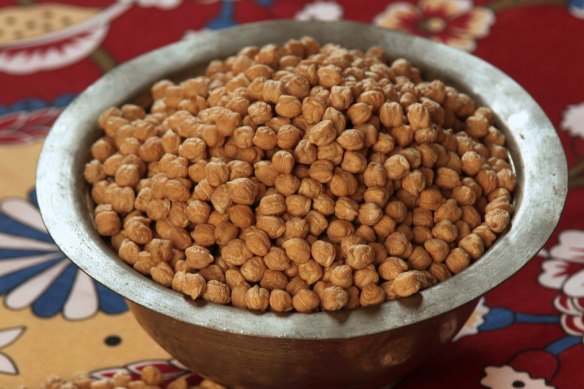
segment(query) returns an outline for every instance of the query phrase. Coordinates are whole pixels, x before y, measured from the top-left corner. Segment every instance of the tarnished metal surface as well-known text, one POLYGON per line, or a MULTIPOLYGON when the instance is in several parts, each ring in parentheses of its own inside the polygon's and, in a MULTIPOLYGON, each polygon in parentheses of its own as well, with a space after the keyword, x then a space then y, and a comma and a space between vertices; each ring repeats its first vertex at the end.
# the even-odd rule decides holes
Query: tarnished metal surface
POLYGON ((117 68, 90 87, 62 113, 45 142, 37 173, 37 191, 41 213, 49 231, 63 252, 92 277, 132 301, 131 308, 141 324, 156 341, 194 370, 238 387, 355 387, 376 386, 399 377, 419 364, 453 336, 469 315, 477 298, 515 273, 543 246, 557 224, 567 192, 566 161, 555 130, 541 109, 525 91, 499 70, 471 55, 430 41, 354 22, 308 22, 278 21, 243 26, 217 32, 206 33, 150 53, 117 68), (505 133, 518 177, 515 213, 510 231, 486 252, 482 259, 458 275, 409 299, 385 303, 381 306, 349 312, 279 315, 272 313, 258 314, 227 306, 191 302, 180 295, 149 280, 122 262, 97 235, 91 217, 91 204, 82 174, 84 165, 90 159, 89 146, 101 135, 96 123, 98 115, 107 107, 133 101, 155 81, 172 75, 193 73, 208 61, 235 53, 243 46, 282 42, 308 34, 323 42, 337 42, 347 47, 365 49, 373 45, 383 46, 392 58, 405 57, 422 69, 425 78, 438 78, 461 89, 492 109, 496 114, 498 127, 505 133))

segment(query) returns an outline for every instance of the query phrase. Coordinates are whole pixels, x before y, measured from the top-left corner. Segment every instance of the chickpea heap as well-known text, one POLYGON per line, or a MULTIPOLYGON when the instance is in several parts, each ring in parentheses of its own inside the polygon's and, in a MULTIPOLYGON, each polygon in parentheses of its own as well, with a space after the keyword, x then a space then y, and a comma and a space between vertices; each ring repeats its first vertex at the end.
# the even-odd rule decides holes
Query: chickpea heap
MULTIPOLYGON (((85 372, 74 373, 71 379, 64 379, 56 375, 51 375, 41 384, 40 389, 159 389, 163 388, 170 389, 225 389, 225 387, 207 379, 203 379, 199 384, 193 386, 189 384, 185 378, 178 378, 164 385, 164 375, 155 365, 148 365, 141 370, 139 378, 134 378, 127 370, 118 370, 111 378, 99 379, 93 379, 85 372)), ((26 386, 20 386, 16 389, 26 389, 26 386)))
POLYGON ((97 231, 109 240, 121 259, 155 281, 193 298, 259 311, 296 312, 330 311, 376 305, 388 300, 410 296, 464 270, 484 252, 508 226, 513 209, 512 194, 517 181, 508 157, 504 135, 493 126, 494 116, 490 109, 477 106, 471 98, 438 80, 422 81, 419 70, 402 58, 387 64, 384 50, 375 46, 364 52, 327 44, 322 47, 311 37, 288 41, 282 46, 244 47, 236 56, 210 62, 204 75, 176 84, 165 79, 152 86, 153 103, 149 114, 134 104, 106 110, 98 120, 105 133, 91 148, 93 160, 85 166, 85 179, 92 185, 97 231))

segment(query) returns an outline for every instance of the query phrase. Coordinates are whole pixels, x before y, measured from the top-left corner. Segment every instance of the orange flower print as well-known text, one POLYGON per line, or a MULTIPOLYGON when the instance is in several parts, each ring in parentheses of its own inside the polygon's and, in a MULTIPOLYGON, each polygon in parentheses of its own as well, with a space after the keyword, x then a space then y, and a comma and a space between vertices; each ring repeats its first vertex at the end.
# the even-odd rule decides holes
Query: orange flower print
POLYGON ((493 11, 484 7, 474 7, 472 0, 420 0, 417 6, 411 3, 401 2, 391 4, 380 14, 375 17, 374 23, 382 27, 404 31, 438 41, 463 50, 472 51, 476 48, 476 39, 484 37, 488 35, 490 27, 494 22, 495 16, 493 11))

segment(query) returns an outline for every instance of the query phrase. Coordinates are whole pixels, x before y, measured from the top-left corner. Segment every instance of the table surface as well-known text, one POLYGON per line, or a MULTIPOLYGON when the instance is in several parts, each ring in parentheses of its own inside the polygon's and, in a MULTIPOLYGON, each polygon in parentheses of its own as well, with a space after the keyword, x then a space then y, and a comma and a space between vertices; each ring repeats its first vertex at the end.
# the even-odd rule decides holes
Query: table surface
POLYGON ((584 83, 584 5, 582 0, 492 0, 351 1, 247 0, 134 0, 117 2, 113 0, 62 1, 0 0, 0 386, 11 388, 23 383, 34 389, 49 374, 56 373, 66 377, 79 370, 89 371, 95 377, 104 377, 120 367, 137 374, 144 365, 153 363, 162 368, 167 379, 190 373, 172 359, 140 330, 122 298, 91 280, 62 255, 43 226, 36 203, 34 171, 44 137, 61 110, 86 87, 116 65, 152 49, 187 37, 204 29, 216 29, 259 20, 287 18, 333 20, 341 18, 362 21, 417 34, 469 51, 503 70, 523 86, 543 108, 558 131, 568 158, 570 189, 561 222, 544 249, 517 274, 483 298, 472 317, 452 343, 440 355, 401 382, 398 388, 584 388, 584 344, 584 83), (76 24, 84 28, 58 31, 61 25, 76 24))

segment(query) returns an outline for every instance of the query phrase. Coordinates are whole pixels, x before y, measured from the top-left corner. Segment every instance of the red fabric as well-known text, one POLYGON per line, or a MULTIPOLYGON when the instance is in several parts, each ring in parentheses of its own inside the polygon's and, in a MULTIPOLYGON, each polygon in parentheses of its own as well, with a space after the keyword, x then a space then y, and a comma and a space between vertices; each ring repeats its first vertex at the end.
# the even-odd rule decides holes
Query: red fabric
MULTIPOLYGON (((471 38, 475 46, 473 53, 501 69, 525 88, 542 107, 557 129, 565 150, 570 169, 571 187, 561 221, 544 251, 514 276, 488 294, 484 302, 488 309, 476 334, 463 337, 447 347, 429 363, 407 377, 398 387, 405 388, 467 388, 478 387, 509 388, 527 372, 530 380, 524 381, 525 387, 575 389, 584 388, 583 308, 578 309, 577 297, 584 295, 584 283, 576 290, 557 280, 563 273, 546 276, 552 263, 565 267, 565 278, 576 277, 584 267, 584 261, 575 254, 584 247, 584 114, 580 114, 581 121, 573 125, 567 118, 576 116, 576 107, 584 112, 584 21, 565 4, 552 0, 524 0, 513 3, 500 0, 460 1, 473 10, 482 7, 493 14, 493 21, 479 37, 471 38), (494 381, 489 381, 494 368, 509 367, 494 381), (561 295, 566 304, 560 309, 553 303, 561 295)), ((327 2, 281 0, 269 1, 215 1, 177 0, 177 7, 166 9, 134 5, 109 22, 109 30, 97 50, 119 64, 155 48, 182 39, 187 31, 196 31, 205 28, 223 12, 234 23, 238 24, 267 19, 293 18, 316 3, 326 3, 341 11, 342 18, 372 23, 388 12, 388 6, 399 2, 338 0, 337 5, 327 2)), ((106 71, 97 65, 94 52, 77 61, 55 69, 16 74, 0 70, 0 145, 25 144, 44 136, 47 115, 29 119, 29 127, 7 128, 15 112, 24 117, 35 110, 26 106, 33 99, 39 100, 46 110, 52 107, 62 109, 64 104, 55 103, 64 95, 80 93, 106 71)), ((66 1, 57 3, 104 9, 116 2, 109 0, 66 1)), ((17 5, 16 1, 0 0, 0 13, 4 7, 17 5)), ((435 3, 458 3, 454 0, 426 0, 435 3)), ((403 1, 413 7, 421 8, 416 1, 403 1)), ((545 145, 541 145, 541 156, 545 159, 545 145)), ((57 2, 38 0, 36 4, 57 2)), ((468 13, 463 21, 469 22, 468 13)))

